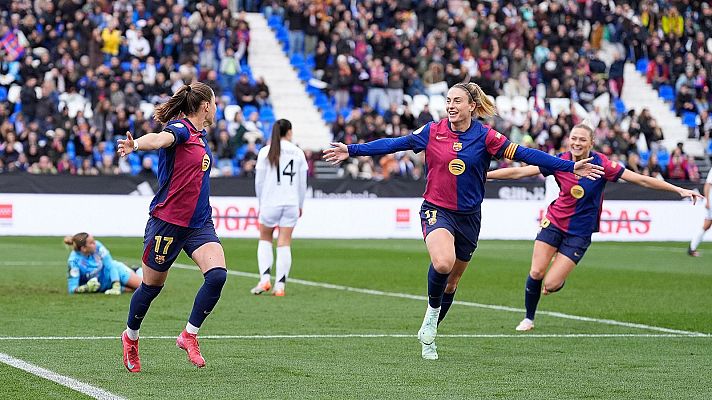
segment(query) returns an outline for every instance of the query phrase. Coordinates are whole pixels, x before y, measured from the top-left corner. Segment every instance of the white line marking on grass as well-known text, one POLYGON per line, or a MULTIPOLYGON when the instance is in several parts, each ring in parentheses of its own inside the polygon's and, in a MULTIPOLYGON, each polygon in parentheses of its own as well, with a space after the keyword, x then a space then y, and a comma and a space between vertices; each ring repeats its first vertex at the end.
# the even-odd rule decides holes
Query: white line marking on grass
MULTIPOLYGON (((602 319, 579 316, 557 312, 545 311, 538 311, 539 315, 546 315, 558 318, 597 323, 602 324, 657 331, 672 334, 696 336, 706 336, 704 333, 673 329, 643 324, 618 321, 607 319, 602 319)), ((333 284, 309 281, 299 279, 289 278, 289 282, 310 286, 366 294, 426 301, 428 297, 424 296, 384 291, 369 289, 357 288, 333 284)), ((471 302, 461 301, 454 301, 454 304, 480 308, 521 313, 523 313, 527 310, 512 307, 471 302)), ((228 270, 228 273, 234 275, 253 278, 259 278, 259 274, 228 270)), ((176 263, 172 267, 183 269, 199 270, 196 266, 176 263)))
POLYGON ((36 266, 59 265, 67 265, 67 262, 48 261, 50 262, 30 261, 16 261, 2 260, 0 262, 0 266, 36 266))
POLYGON ((125 398, 115 395, 107 391, 66 376, 61 375, 46 369, 13 357, 4 353, 0 353, 0 362, 10 366, 27 372, 42 378, 49 380, 76 391, 87 395, 95 399, 106 400, 125 400, 125 398))
MULTIPOLYGON (((604 333, 598 334, 537 334, 523 333, 521 334, 440 334, 437 338, 565 338, 712 338, 712 335, 652 334, 608 334, 604 333)), ((199 339, 224 340, 229 340, 233 339, 242 340, 298 339, 337 339, 360 338, 409 338, 416 339, 418 335, 410 334, 300 334, 286 335, 278 334, 274 335, 202 335, 199 339)), ((71 341, 76 340, 87 341, 110 340, 119 340, 119 336, 29 336, 27 337, 0 337, 0 341, 71 341)), ((174 340, 176 336, 141 336, 142 340, 174 340)))

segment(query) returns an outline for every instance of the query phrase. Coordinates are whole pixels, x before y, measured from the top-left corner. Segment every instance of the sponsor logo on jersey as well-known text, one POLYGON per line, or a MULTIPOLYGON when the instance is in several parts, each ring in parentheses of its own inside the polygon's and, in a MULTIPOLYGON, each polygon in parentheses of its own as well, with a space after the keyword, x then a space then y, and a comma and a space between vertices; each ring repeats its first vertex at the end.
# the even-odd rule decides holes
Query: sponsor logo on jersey
POLYGON ((573 197, 577 199, 581 199, 584 196, 585 192, 583 188, 579 185, 575 185, 571 188, 570 192, 573 197))
POLYGON ((156 255, 155 258, 155 262, 158 264, 163 264, 165 261, 165 256, 163 255, 156 255))
POLYGON ((70 267, 69 273, 70 277, 75 278, 79 277, 80 273, 79 268, 73 267, 71 269, 70 267))
POLYGON ((210 156, 209 158, 208 154, 204 154, 202 161, 202 165, 201 170, 204 172, 208 170, 210 166, 210 156))
POLYGON ((437 140, 442 140, 447 139, 447 136, 442 136, 436 135, 435 138, 437 140))
POLYGON ((417 135, 421 133, 427 124, 425 125, 424 125, 413 132, 414 135, 417 135))
POLYGON ((457 152, 458 151, 462 150, 462 146, 463 147, 461 142, 454 142, 453 145, 453 150, 457 152))
POLYGON ((549 220, 545 217, 541 220, 540 227, 543 228, 547 228, 550 224, 550 220, 549 220))
POLYGON ((457 176, 462 174, 465 170, 466 169, 465 164, 461 159, 455 159, 451 160, 448 166, 449 170, 452 174, 457 176))
POLYGON ((184 128, 185 126, 185 125, 179 122, 173 124, 170 126, 173 126, 179 128, 184 128))

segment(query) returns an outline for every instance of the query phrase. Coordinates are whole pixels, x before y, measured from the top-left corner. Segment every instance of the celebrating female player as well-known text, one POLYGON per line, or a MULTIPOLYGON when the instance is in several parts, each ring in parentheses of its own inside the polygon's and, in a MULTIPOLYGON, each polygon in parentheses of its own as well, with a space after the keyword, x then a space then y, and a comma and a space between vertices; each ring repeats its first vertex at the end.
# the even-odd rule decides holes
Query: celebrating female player
POLYGON ((504 157, 542 166, 553 170, 571 172, 593 179, 600 177, 601 167, 590 164, 586 158, 577 162, 555 158, 543 152, 518 146, 499 133, 472 118, 490 116, 496 113, 496 107, 479 86, 473 83, 458 83, 449 89, 446 98, 448 118, 436 123, 429 123, 407 136, 381 139, 369 143, 347 145, 340 143, 333 143, 331 148, 324 151, 326 160, 336 164, 352 156, 385 154, 403 150, 426 151, 427 173, 427 183, 420 214, 426 246, 431 260, 428 276, 428 307, 418 337, 422 345, 422 356, 426 359, 437 359, 435 340, 439 320, 444 318, 452 302, 457 283, 465 270, 476 248, 480 227, 480 210, 484 192, 485 175, 492 157, 504 157))
POLYGON ((108 295, 120 295, 123 289, 137 289, 141 282, 142 269, 138 269, 138 274, 123 263, 113 259, 108 249, 91 235, 85 232, 81 232, 64 238, 64 243, 73 248, 68 258, 68 290, 69 294, 78 293, 91 293, 102 292, 108 295))
POLYGON ((118 141, 118 152, 122 157, 136 151, 159 150, 158 178, 160 187, 151 204, 144 238, 143 263, 144 269, 143 282, 132 297, 128 315, 127 328, 122 335, 124 365, 131 373, 140 371, 138 348, 139 327, 149 308, 152 300, 160 293, 168 274, 168 270, 182 249, 197 264, 204 276, 204 283, 197 293, 191 314, 185 329, 177 338, 177 346, 186 351, 191 362, 198 367, 203 367, 206 363, 200 352, 197 336, 199 328, 218 302, 227 274, 224 252, 214 228, 209 201, 209 175, 213 160, 204 128, 213 125, 216 111, 215 95, 210 87, 204 83, 196 82, 182 87, 165 103, 156 107, 153 118, 166 125, 162 132, 145 135, 136 140, 127 132, 127 139, 118 141))
POLYGON ((683 198, 690 197, 694 203, 698 198, 703 198, 699 194, 654 178, 645 176, 626 169, 622 165, 610 160, 603 154, 591 150, 593 146, 593 129, 585 123, 575 125, 569 136, 570 151, 559 155, 561 159, 578 161, 584 159, 593 159, 593 163, 602 166, 604 179, 592 181, 580 177, 573 173, 557 171, 541 166, 531 166, 501 169, 488 172, 487 179, 516 179, 534 176, 540 173, 546 176, 553 174, 561 190, 557 199, 549 205, 546 216, 541 222, 541 229, 535 240, 530 272, 525 285, 525 300, 526 316, 516 328, 517 332, 532 330, 536 310, 542 291, 545 295, 561 290, 567 277, 584 255, 591 242, 592 232, 598 232, 605 184, 609 181, 617 181, 620 177, 624 180, 644 187, 678 193, 683 198))
POLYGON ((259 202, 259 223, 260 237, 257 254, 260 279, 258 285, 251 289, 251 293, 258 295, 271 289, 270 271, 273 261, 273 234, 275 227, 279 227, 276 262, 276 276, 273 296, 284 296, 286 280, 291 267, 291 241, 293 231, 298 219, 301 215, 306 191, 307 174, 308 166, 304 152, 291 142, 292 136, 292 126, 289 120, 281 119, 274 123, 271 138, 271 145, 263 148, 259 151, 256 167, 255 189, 259 202))

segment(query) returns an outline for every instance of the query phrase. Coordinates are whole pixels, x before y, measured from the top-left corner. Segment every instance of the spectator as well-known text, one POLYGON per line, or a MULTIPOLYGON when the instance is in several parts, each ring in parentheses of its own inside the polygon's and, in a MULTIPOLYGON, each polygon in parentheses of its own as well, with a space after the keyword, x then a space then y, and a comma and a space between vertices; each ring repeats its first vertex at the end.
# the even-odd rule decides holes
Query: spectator
POLYGON ((689 179, 689 174, 687 157, 683 154, 680 148, 675 148, 671 154, 667 169, 667 176, 669 179, 680 180, 684 180, 689 179))

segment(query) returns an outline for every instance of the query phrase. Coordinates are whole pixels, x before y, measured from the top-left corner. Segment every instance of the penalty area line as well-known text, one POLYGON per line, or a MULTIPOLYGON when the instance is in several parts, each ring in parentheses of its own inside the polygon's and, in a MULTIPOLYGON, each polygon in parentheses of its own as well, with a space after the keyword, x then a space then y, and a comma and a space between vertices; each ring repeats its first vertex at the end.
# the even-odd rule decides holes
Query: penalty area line
MULTIPOLYGON (((460 338, 503 339, 568 338, 712 338, 712 335, 652 334, 619 334, 595 333, 546 334, 519 333, 521 334, 440 334, 437 338, 460 338)), ((295 334, 289 335, 285 334, 263 335, 201 335, 200 340, 261 340, 284 339, 349 339, 399 338, 416 339, 418 335, 410 334, 387 334, 295 334)), ((119 336, 17 336, 13 337, 0 337, 0 341, 71 341, 75 340, 82 341, 120 340, 119 336)), ((176 336, 140 336, 144 340, 174 340, 176 336)))
MULTIPOLYGON (((678 335, 701 336, 706 336, 705 333, 673 329, 644 324, 627 322, 608 319, 601 319, 549 311, 537 311, 538 315, 546 315, 557 318, 581 321, 616 326, 654 331, 678 335)), ((427 297, 425 296, 360 288, 351 287, 340 285, 289 278, 289 282, 309 286, 350 292, 373 295, 409 299, 423 301, 427 301, 427 297)), ((454 301, 454 304, 471 307, 520 313, 525 313, 526 310, 518 308, 505 306, 463 301, 454 301)), ((239 271, 228 270, 228 274, 259 279, 258 274, 239 271)), ((172 267, 182 269, 198 270, 197 266, 192 266, 185 264, 175 263, 172 267)))
POLYGON ((57 373, 3 353, 0 353, 0 362, 12 367, 19 369, 44 379, 52 381, 58 384, 96 399, 103 400, 125 400, 125 398, 111 393, 105 390, 57 373))

